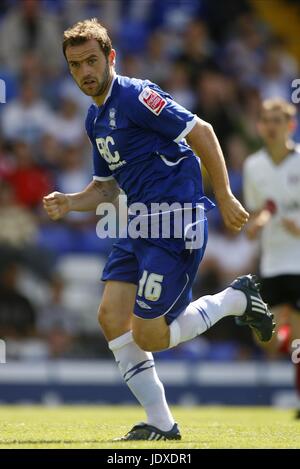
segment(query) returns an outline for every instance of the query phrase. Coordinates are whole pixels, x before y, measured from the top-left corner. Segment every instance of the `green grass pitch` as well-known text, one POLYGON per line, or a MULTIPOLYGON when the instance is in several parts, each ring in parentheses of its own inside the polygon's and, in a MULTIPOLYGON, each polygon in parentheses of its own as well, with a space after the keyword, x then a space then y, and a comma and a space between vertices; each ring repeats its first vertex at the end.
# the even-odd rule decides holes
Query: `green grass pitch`
POLYGON ((210 448, 300 448, 300 421, 293 420, 293 411, 258 407, 193 407, 189 408, 179 407, 173 407, 174 416, 180 425, 183 439, 179 441, 157 442, 115 442, 109 441, 127 432, 133 424, 143 420, 143 411, 137 407, 109 406, 65 406, 49 408, 38 406, 0 406, 0 449, 7 448, 99 448, 108 448, 112 449, 127 448, 148 448, 152 449, 195 448, 205 449, 210 448))

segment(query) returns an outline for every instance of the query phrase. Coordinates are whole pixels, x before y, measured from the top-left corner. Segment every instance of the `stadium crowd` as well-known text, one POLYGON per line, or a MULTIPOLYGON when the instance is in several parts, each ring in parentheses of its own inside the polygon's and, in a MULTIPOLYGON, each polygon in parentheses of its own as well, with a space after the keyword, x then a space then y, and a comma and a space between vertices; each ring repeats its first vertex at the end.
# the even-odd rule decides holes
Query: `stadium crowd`
MULTIPOLYGON (((32 360, 48 358, 93 358, 107 355, 106 344, 101 338, 96 321, 96 313, 101 294, 100 274, 114 240, 102 240, 97 237, 95 226, 98 217, 92 213, 73 213, 57 223, 50 222, 41 206, 42 196, 54 190, 68 193, 80 191, 91 179, 92 169, 91 148, 85 132, 84 121, 90 99, 82 94, 70 78, 61 48, 62 31, 77 20, 97 16, 108 29, 117 52, 116 73, 152 80, 166 90, 181 104, 212 124, 224 150, 233 192, 242 200, 242 169, 245 159, 262 145, 255 129, 262 98, 278 96, 290 100, 291 82, 298 74, 298 62, 288 51, 283 39, 275 36, 271 29, 255 15, 247 1, 220 2, 205 0, 166 1, 156 0, 46 0, 7 0, 0 3, 0 77, 6 84, 6 103, 0 104, 0 337, 6 339, 8 356, 15 359, 32 360)), ((223 227, 218 210, 214 209, 209 215, 210 239, 194 288, 194 297, 219 291, 238 274, 257 271, 259 251, 256 243, 248 240, 244 233, 232 234, 223 227)), ((230 318, 222 321, 206 334, 192 342, 160 356, 215 360, 244 359, 262 356, 248 330, 237 329, 230 318)), ((295 132, 295 140, 300 141, 300 125, 295 132)), ((207 181, 207 196, 214 198, 207 181)))

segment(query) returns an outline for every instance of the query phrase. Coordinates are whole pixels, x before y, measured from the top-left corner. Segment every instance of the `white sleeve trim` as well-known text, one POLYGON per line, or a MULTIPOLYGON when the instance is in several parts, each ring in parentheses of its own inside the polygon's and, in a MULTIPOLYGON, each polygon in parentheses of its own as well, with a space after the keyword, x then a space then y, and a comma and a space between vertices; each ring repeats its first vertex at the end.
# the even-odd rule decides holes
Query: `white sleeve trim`
POLYGON ((185 128, 174 140, 175 143, 179 143, 182 139, 184 139, 187 134, 192 130, 195 125, 197 121, 197 116, 195 115, 193 119, 187 123, 185 128))
POLYGON ((113 180, 114 178, 113 176, 109 176, 105 177, 95 176, 94 174, 93 179, 93 180, 100 181, 104 181, 113 180))

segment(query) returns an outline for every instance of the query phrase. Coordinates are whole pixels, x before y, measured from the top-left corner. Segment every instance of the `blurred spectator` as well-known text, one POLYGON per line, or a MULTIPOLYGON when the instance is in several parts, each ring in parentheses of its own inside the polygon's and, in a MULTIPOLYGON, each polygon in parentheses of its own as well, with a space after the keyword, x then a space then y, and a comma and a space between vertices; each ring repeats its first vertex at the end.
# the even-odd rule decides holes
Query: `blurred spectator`
POLYGON ((237 131, 240 136, 243 140, 247 146, 250 151, 250 148, 252 152, 256 151, 260 146, 261 142, 257 132, 257 122, 260 110, 261 102, 260 96, 258 90, 254 88, 248 87, 247 88, 240 90, 240 103, 241 109, 239 114, 239 118, 237 124, 237 131))
POLYGON ((47 249, 37 245, 38 226, 37 219, 29 209, 17 203, 13 188, 7 181, 3 180, 0 183, 0 218, 1 222, 0 237, 0 268, 8 261, 24 266, 46 281, 51 281, 55 265, 55 256, 47 249))
POLYGON ((79 318, 67 308, 63 304, 62 298, 64 289, 64 283, 58 278, 56 278, 51 287, 51 296, 47 304, 38 312, 37 325, 40 334, 47 341, 49 358, 68 357, 72 349, 73 339, 79 331, 79 318))
MULTIPOLYGON (((87 18, 96 17, 100 18, 101 23, 109 27, 110 33, 114 36, 119 30, 122 13, 122 2, 118 1, 113 1, 85 0, 63 0, 63 14, 65 27, 68 27, 78 21, 87 18)), ((52 3, 53 3, 53 0, 48 0, 52 3)))
POLYGON ((192 83, 196 82, 199 75, 204 69, 214 67, 215 63, 213 59, 213 54, 214 46, 209 36, 208 31, 204 22, 197 19, 192 21, 187 25, 183 39, 183 48, 177 59, 184 63, 188 71, 192 83))
POLYGON ((209 27, 212 36, 214 40, 218 41, 218 44, 223 44, 227 37, 232 34, 237 19, 251 13, 251 6, 247 0, 228 0, 225 2, 217 2, 217 9, 216 6, 216 2, 211 0, 201 0, 201 5, 205 12, 205 18, 209 27))
POLYGON ((8 244, 17 247, 22 247, 27 243, 34 243, 37 230, 36 220, 31 212, 26 208, 16 203, 13 188, 8 182, 0 180, 0 218, 1 222, 0 237, 0 244, 8 244))
POLYGON ((256 19, 251 12, 239 16, 236 22, 237 27, 235 33, 225 46, 224 51, 224 57, 222 61, 223 69, 230 74, 243 85, 253 86, 256 83, 260 68, 263 61, 263 46, 264 36, 257 23, 256 19))
POLYGON ((35 83, 28 79, 24 79, 21 84, 20 95, 9 103, 5 105, 2 111, 1 120, 3 136, 7 139, 11 140, 16 139, 21 139, 31 143, 38 143, 42 136, 51 128, 53 121, 53 117, 52 113, 45 102, 41 98, 35 83))
POLYGON ((142 61, 141 69, 141 73, 139 76, 143 77, 144 79, 148 79, 156 83, 161 86, 164 86, 168 76, 172 77, 172 71, 170 74, 170 63, 167 59, 166 54, 166 42, 165 35, 160 31, 156 31, 149 37, 146 51, 147 57, 147 61, 142 61))
POLYGON ((30 301, 18 292, 16 287, 18 272, 17 265, 9 261, 7 264, 1 266, 0 277, 0 337, 11 338, 23 338, 35 335, 35 330, 36 314, 30 301))
POLYGON ((25 80, 33 84, 38 84, 39 87, 41 87, 44 77, 42 77, 41 72, 42 65, 40 60, 36 53, 30 50, 28 50, 22 57, 20 69, 20 79, 24 81, 25 80))
POLYGON ((195 101, 195 96, 190 86, 188 73, 184 64, 180 62, 175 62, 172 66, 170 71, 168 80, 165 85, 165 86, 168 91, 177 102, 188 109, 193 109, 195 101))
POLYGON ((47 348, 44 342, 37 337, 36 318, 36 311, 29 299, 19 292, 17 287, 19 272, 17 265, 13 262, 9 261, 5 265, 1 264, 0 277, 0 337, 5 337, 6 347, 7 359, 12 360, 38 360, 47 358, 47 348))
POLYGON ((125 54, 123 55, 120 67, 120 72, 122 75, 131 77, 140 76, 142 72, 141 63, 141 61, 138 55, 130 54, 125 54))
POLYGON ((44 169, 36 164, 33 157, 32 149, 29 144, 23 141, 16 141, 14 147, 14 155, 16 162, 16 168, 9 174, 8 179, 14 188, 16 199, 20 204, 33 209, 38 207, 41 203, 42 197, 51 191, 52 187, 52 182, 49 173, 44 169))
POLYGON ((290 99, 290 86, 292 79, 297 75, 289 74, 293 72, 288 69, 284 69, 284 66, 278 51, 277 47, 272 47, 267 50, 264 56, 264 61, 261 67, 258 85, 262 99, 266 99, 277 96, 289 101, 290 99))
POLYGON ((198 80, 197 87, 196 106, 194 110, 197 115, 202 119, 210 123, 214 128, 214 130, 221 144, 237 130, 237 123, 238 111, 235 96, 235 91, 230 81, 219 73, 211 70, 205 70, 200 76, 198 80))
POLYGON ((85 135, 85 131, 82 119, 79 113, 77 103, 73 100, 67 97, 62 97, 59 103, 58 111, 52 124, 48 131, 52 135, 53 135, 59 144, 66 145, 76 145, 81 143, 85 135))
POLYGON ((12 155, 11 155, 3 141, 0 138, 0 179, 5 177, 13 170, 15 166, 12 155))
POLYGON ((40 59, 43 71, 48 72, 59 67, 62 60, 60 38, 60 30, 58 18, 51 15, 43 9, 42 2, 34 0, 17 0, 15 6, 8 11, 4 21, 2 23, 0 31, 0 54, 1 60, 9 70, 18 72, 20 68, 24 54, 29 51, 34 51, 40 59))
POLYGON ((38 156, 37 160, 40 161, 43 166, 49 170, 54 174, 57 169, 58 169, 59 165, 59 161, 61 150, 61 146, 54 136, 49 134, 45 134, 42 138, 40 147, 38 147, 38 156))
POLYGON ((77 86, 73 80, 70 76, 65 76, 62 80, 58 86, 57 95, 57 99, 61 99, 61 97, 72 100, 77 104, 80 114, 82 117, 82 125, 84 125, 84 120, 86 116, 88 108, 93 103, 90 97, 85 95, 79 90, 77 86))

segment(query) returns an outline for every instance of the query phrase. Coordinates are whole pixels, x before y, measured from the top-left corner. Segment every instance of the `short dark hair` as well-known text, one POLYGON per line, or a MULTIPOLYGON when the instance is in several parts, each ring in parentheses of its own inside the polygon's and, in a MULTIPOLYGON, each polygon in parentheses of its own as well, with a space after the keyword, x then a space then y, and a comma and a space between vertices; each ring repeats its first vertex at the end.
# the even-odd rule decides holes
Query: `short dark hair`
POLYGON ((80 45, 91 39, 96 39, 100 46, 106 58, 108 57, 112 49, 112 45, 110 37, 108 35, 106 28, 99 23, 97 18, 91 18, 76 23, 71 27, 64 31, 63 42, 63 53, 66 58, 66 48, 69 46, 73 46, 80 45))

